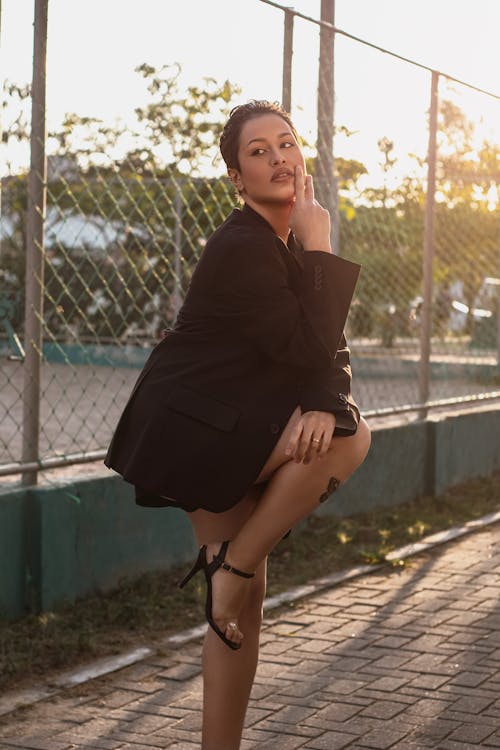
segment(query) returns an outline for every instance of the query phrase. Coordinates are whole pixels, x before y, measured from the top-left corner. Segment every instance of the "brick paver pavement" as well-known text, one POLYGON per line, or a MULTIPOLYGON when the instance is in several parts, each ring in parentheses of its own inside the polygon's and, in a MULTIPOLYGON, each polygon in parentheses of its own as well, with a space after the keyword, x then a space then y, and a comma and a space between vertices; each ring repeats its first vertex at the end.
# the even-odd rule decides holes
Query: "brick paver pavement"
MULTIPOLYGON (((500 748, 500 523, 415 557, 405 569, 383 569, 310 597, 266 620, 260 663, 241 750, 333 750, 350 749, 397 750, 500 748)), ((5 717, 0 724, 0 747, 4 750, 161 750, 197 750, 199 746, 201 684, 199 642, 144 661, 5 717)))

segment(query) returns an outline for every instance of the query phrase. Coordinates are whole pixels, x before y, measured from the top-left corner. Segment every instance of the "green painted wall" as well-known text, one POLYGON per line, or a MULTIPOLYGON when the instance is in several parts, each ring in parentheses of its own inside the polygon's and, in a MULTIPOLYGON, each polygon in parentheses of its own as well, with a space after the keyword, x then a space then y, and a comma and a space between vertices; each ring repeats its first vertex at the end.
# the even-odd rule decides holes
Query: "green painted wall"
POLYGON ((29 544, 28 494, 26 490, 11 490, 0 494, 0 617, 11 617, 24 612, 29 602, 26 601, 28 592, 32 590, 31 583, 32 573, 28 567, 28 558, 27 551, 29 544))
MULTIPOLYGON (((103 478, 61 482, 56 486, 4 491, 0 496, 0 615, 14 620, 30 611, 46 611, 93 592, 109 590, 124 578, 132 578, 151 570, 165 569, 192 559, 196 550, 187 514, 175 509, 145 509, 135 505, 132 487, 114 474, 103 478)), ((329 501, 319 507, 317 513, 347 516, 376 507, 396 505, 424 494, 441 492, 450 486, 473 476, 487 475, 500 468, 500 409, 457 415, 448 418, 379 429, 373 432, 371 450, 363 466, 329 501)))
POLYGON ((434 485, 437 495, 448 487, 472 477, 486 476, 500 469, 500 409, 488 411, 464 414, 457 418, 452 418, 436 421, 434 426, 435 434, 435 474, 434 485))
POLYGON ((319 513, 334 514, 347 516, 368 510, 375 507, 396 505, 413 499, 425 493, 428 485, 427 476, 428 464, 428 422, 419 422, 389 428, 373 430, 372 435, 372 444, 368 455, 364 463, 345 485, 341 488, 319 509, 319 513))

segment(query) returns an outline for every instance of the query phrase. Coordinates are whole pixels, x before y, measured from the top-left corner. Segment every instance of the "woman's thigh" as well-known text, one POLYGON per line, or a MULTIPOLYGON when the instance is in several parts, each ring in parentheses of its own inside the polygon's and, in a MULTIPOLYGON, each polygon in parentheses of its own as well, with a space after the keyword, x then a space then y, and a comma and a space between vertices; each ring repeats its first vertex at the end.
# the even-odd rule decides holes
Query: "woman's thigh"
MULTIPOLYGON (((285 452, 291 433, 295 425, 302 413, 300 407, 296 407, 273 450, 261 471, 256 481, 257 485, 270 479, 277 469, 285 463, 291 460, 291 456, 287 455, 285 452)), ((362 454, 361 462, 363 460, 368 450, 370 443, 370 430, 365 420, 361 418, 359 423, 358 430, 351 436, 333 438, 328 452, 323 460, 327 462, 328 457, 340 444, 342 447, 342 454, 352 454, 353 459, 356 459, 356 454, 362 454)))
POLYGON ((292 459, 285 452, 286 448, 293 429, 295 425, 302 415, 301 408, 297 406, 288 421, 279 439, 256 480, 256 484, 267 481, 278 468, 284 463, 292 459))
POLYGON ((207 544, 233 538, 252 513, 265 487, 265 481, 286 461, 291 459, 285 453, 286 446, 295 423, 301 417, 301 410, 298 405, 289 420, 272 452, 268 458, 256 481, 254 486, 250 488, 243 499, 232 508, 222 513, 215 513, 200 509, 190 513, 189 515, 198 544, 207 544))

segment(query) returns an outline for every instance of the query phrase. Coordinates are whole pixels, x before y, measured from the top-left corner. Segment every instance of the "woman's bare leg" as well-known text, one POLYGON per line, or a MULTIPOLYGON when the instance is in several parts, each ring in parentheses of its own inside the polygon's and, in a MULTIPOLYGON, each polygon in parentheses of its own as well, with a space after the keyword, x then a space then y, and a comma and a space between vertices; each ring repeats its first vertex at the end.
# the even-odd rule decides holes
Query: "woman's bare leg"
POLYGON ((232 539, 227 561, 244 571, 257 571, 254 579, 244 580, 221 569, 213 575, 213 616, 223 631, 229 621, 238 621, 239 630, 225 630, 226 636, 238 641, 244 639, 242 649, 231 651, 209 627, 206 635, 203 651, 204 706, 203 715, 202 750, 239 750, 248 701, 258 660, 259 641, 265 585, 267 555, 287 530, 314 509, 325 492, 332 477, 344 482, 363 461, 370 445, 369 428, 362 422, 355 437, 334 439, 331 449, 326 456, 307 465, 294 463, 285 453, 285 447, 296 416, 295 412, 257 481, 269 481, 267 485, 254 487, 244 500, 227 513, 219 514, 197 511, 190 515, 199 544, 207 544, 208 560, 218 551, 223 540, 232 539))
MULTIPOLYGON (((295 411, 259 478, 269 480, 255 509, 232 539, 225 559, 230 565, 248 572, 255 570, 286 532, 290 528, 314 510, 333 485, 345 482, 364 460, 370 445, 370 431, 366 422, 362 419, 354 436, 333 438, 329 451, 321 458, 314 458, 309 464, 297 463, 284 453, 289 434, 300 411, 295 411)), ((225 633, 226 637, 237 642, 243 638, 244 631, 238 615, 243 606, 247 589, 242 579, 218 569, 213 578, 213 615, 218 625, 225 633), (227 627, 229 622, 237 622, 240 627, 236 630, 227 627)))
POLYGON ((244 570, 254 570, 260 560, 266 557, 287 530, 300 520, 310 514, 318 505, 330 486, 337 481, 341 483, 345 482, 364 460, 368 452, 370 444, 370 431, 365 421, 361 420, 357 431, 354 436, 334 438, 327 454, 320 459, 313 459, 310 464, 298 463, 290 459, 278 467, 270 479, 255 510, 234 538, 228 550, 228 562, 244 570))
MULTIPOLYGON (((256 577, 246 582, 244 602, 238 616, 238 622, 245 635, 244 647, 237 651, 230 650, 209 627, 206 635, 203 648, 203 682, 204 686, 202 744, 202 750, 239 750, 245 715, 258 661, 259 640, 266 581, 266 558, 257 565, 256 577)), ((226 513, 219 514, 197 511, 189 515, 199 544, 207 544, 207 556, 209 560, 219 549, 222 541, 233 538, 255 508, 261 492, 256 486, 237 506, 226 513)))

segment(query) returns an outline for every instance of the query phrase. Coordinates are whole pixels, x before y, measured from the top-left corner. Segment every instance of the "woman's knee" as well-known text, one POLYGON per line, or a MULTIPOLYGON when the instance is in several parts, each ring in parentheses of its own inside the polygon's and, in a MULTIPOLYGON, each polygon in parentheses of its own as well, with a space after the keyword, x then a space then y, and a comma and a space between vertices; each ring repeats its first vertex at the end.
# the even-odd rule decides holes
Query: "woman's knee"
POLYGON ((352 436, 335 438, 328 452, 323 460, 326 460, 325 468, 331 464, 333 475, 327 490, 331 493, 342 483, 346 481, 349 477, 363 462, 369 450, 371 442, 371 431, 366 421, 361 417, 356 433, 352 436))
POLYGON ((359 422, 357 431, 353 437, 355 440, 356 446, 356 450, 360 458, 360 464, 363 461, 368 453, 371 443, 371 431, 365 419, 361 417, 359 422))

